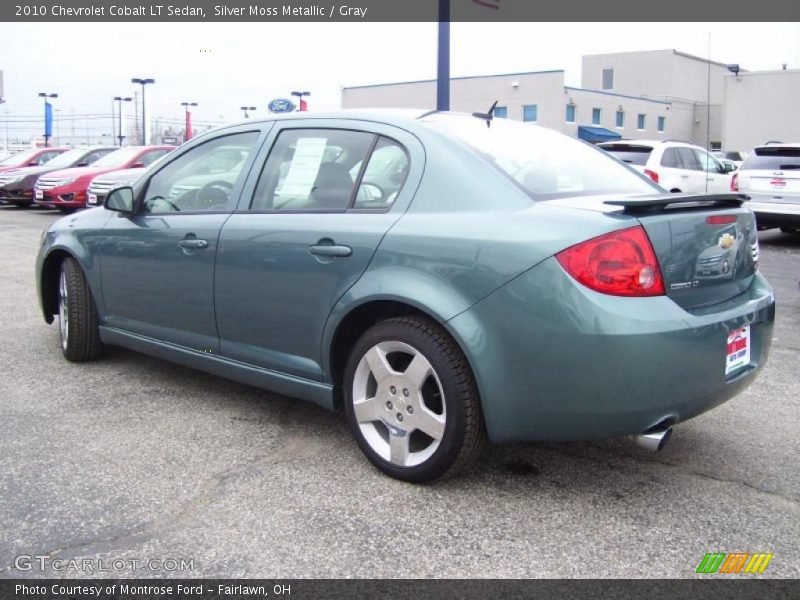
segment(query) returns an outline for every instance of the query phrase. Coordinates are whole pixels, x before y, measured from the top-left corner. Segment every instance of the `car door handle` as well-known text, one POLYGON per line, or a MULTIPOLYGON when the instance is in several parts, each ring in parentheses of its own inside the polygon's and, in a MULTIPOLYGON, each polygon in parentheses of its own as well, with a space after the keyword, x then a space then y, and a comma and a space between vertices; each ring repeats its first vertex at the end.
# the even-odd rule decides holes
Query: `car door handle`
POLYGON ((683 174, 682 173, 681 178, 686 179, 688 179, 690 176, 687 174, 683 174))
POLYGON ((348 246, 338 245, 326 245, 318 244, 309 247, 309 252, 317 256, 336 257, 348 257, 352 255, 352 248, 348 246))
POLYGON ((200 239, 184 239, 179 242, 179 244, 182 248, 191 249, 204 249, 208 247, 208 241, 200 239))

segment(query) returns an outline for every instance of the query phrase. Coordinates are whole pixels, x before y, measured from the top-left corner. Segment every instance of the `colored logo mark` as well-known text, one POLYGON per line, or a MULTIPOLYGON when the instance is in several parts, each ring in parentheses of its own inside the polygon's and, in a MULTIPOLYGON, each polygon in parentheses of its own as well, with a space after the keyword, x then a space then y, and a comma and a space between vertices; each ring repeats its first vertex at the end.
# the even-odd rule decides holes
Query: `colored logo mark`
POLYGON ((718 573, 723 574, 754 573, 764 573, 773 556, 773 553, 706 553, 696 570, 697 573, 710 574, 718 573))

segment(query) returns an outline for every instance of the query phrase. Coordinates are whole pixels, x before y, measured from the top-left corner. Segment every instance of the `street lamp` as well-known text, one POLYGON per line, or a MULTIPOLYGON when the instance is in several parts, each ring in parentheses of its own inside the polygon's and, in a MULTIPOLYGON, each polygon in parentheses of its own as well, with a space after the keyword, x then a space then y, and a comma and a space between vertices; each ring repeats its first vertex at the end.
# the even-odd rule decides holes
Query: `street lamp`
POLYGON ((48 147, 48 141, 51 136, 52 120, 52 112, 50 112, 50 120, 48 124, 48 97, 49 98, 58 98, 58 93, 46 93, 40 92, 38 96, 44 98, 44 115, 45 119, 44 134, 44 143, 45 147, 48 147), (48 129, 49 124, 50 126, 48 129))
POLYGON ((146 145, 146 111, 145 88, 146 84, 154 84, 155 80, 151 78, 132 78, 130 83, 139 84, 142 86, 142 145, 146 145))
POLYGON ((190 118, 189 107, 195 107, 199 105, 195 102, 182 102, 181 104, 185 109, 185 127, 184 142, 188 141, 192 136, 192 131, 190 118))
POLYGON ((241 106, 240 108, 244 113, 244 118, 248 120, 249 116, 248 111, 255 111, 257 107, 251 106, 249 107, 245 106, 241 106))
POLYGON ((112 99, 118 102, 118 121, 119 125, 118 136, 119 145, 121 148, 124 137, 123 133, 122 110, 122 102, 128 102, 132 101, 132 97, 126 97, 116 96, 112 99))
POLYGON ((298 97, 298 111, 307 111, 307 103, 303 99, 304 96, 310 96, 310 91, 292 91, 290 95, 298 97))

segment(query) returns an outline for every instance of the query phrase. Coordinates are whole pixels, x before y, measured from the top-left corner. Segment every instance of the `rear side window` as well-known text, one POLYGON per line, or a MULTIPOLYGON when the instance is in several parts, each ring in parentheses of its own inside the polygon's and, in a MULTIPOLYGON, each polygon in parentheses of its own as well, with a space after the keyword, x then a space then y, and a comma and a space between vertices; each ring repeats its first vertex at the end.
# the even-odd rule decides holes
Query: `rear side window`
POLYGON ((652 147, 626 144, 607 144, 600 147, 624 162, 630 164, 645 166, 652 151, 652 147))
MULTIPOLYGON (((360 168, 376 141, 376 135, 365 132, 330 129, 290 129, 280 133, 271 150, 261 175, 250 207, 251 211, 302 212, 343 212, 349 207, 360 168)), ((379 184, 374 184, 371 191, 358 191, 365 198, 380 200, 379 184)))
POLYGON ((741 167, 742 170, 748 169, 769 170, 800 170, 800 147, 771 147, 755 148, 744 161, 741 167))
POLYGON ((406 151, 400 144, 390 139, 381 137, 373 150, 363 174, 353 206, 356 209, 386 209, 390 207, 399 193, 408 173, 409 161, 406 151))

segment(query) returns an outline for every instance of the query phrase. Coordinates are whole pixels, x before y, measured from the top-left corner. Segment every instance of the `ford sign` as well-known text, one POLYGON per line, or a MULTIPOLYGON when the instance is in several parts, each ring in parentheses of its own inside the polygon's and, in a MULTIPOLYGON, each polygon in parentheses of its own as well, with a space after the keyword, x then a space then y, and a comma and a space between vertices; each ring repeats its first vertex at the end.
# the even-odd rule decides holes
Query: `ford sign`
POLYGON ((273 113, 285 113, 294 111, 295 107, 294 103, 289 99, 281 98, 277 98, 269 102, 268 106, 268 110, 273 113))

